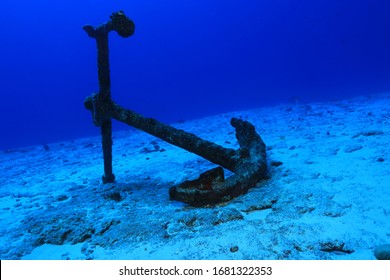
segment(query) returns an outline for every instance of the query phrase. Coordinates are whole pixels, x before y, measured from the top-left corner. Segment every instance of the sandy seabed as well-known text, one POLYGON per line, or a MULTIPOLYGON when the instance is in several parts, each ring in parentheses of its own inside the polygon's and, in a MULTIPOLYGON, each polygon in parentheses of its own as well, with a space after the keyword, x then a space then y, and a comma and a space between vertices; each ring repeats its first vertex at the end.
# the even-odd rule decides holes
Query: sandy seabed
POLYGON ((103 185, 101 181, 103 167, 100 137, 85 138, 72 141, 12 150, 0 151, 1 180, 0 185, 0 259, 181 259, 186 260, 249 259, 295 259, 299 260, 332 259, 366 260, 375 259, 373 251, 377 245, 390 243, 390 94, 383 94, 325 103, 302 104, 297 103, 223 114, 173 125, 229 148, 239 148, 230 123, 232 117, 248 120, 254 125, 266 144, 270 179, 262 181, 246 194, 220 205, 196 208, 169 199, 168 191, 170 187, 183 181, 197 178, 200 173, 214 167, 212 163, 142 132, 131 129, 114 133, 113 164, 117 182, 103 185))

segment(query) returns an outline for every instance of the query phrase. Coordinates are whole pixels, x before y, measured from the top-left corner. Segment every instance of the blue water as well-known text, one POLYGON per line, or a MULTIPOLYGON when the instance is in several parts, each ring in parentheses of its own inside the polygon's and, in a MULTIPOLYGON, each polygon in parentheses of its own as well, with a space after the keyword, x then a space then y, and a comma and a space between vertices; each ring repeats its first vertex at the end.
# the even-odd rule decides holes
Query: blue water
MULTIPOLYGON (((34 0, 1 0, 0 85, 1 126, 0 149, 6 149, 72 139, 85 136, 99 135, 99 130, 92 125, 90 113, 84 109, 83 102, 85 97, 98 90, 95 42, 80 28, 85 24, 98 24, 106 21, 112 12, 122 10, 136 23, 136 31, 133 37, 124 39, 113 33, 110 37, 110 56, 113 100, 146 116, 154 117, 164 122, 187 120, 228 111, 285 103, 297 98, 302 102, 333 100, 357 95, 390 91, 390 1, 348 0, 176 0, 163 1, 151 0, 114 1, 106 0, 34 0)), ((127 128, 114 122, 114 130, 127 128)))

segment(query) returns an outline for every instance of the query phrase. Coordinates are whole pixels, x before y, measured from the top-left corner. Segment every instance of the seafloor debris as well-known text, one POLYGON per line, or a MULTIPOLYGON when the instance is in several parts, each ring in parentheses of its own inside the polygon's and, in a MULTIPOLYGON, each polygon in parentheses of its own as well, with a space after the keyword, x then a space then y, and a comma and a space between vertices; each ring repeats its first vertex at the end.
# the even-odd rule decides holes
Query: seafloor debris
POLYGON ((376 259, 381 260, 390 260, 390 244, 380 244, 382 245, 377 246, 374 251, 374 256, 375 254, 376 259))
POLYGON ((85 107, 92 112, 93 123, 101 128, 104 162, 104 170, 103 183, 109 183, 114 181, 115 177, 112 171, 112 152, 111 117, 157 137, 169 143, 196 154, 222 167, 218 167, 201 174, 197 180, 187 181, 171 188, 169 192, 171 198, 180 201, 196 206, 219 203, 229 200, 244 193, 250 188, 266 177, 266 146, 251 123, 232 117, 231 124, 236 130, 236 137, 240 146, 237 150, 225 148, 212 142, 204 140, 191 133, 183 131, 162 123, 154 119, 145 117, 133 111, 126 109, 112 101, 110 90, 110 75, 108 55, 108 33, 113 30, 123 37, 131 36, 134 32, 134 23, 121 12, 117 12, 112 15, 109 21, 96 27, 88 25, 83 27, 90 37, 96 39, 98 54, 98 75, 100 88, 99 93, 87 97, 84 103, 85 107), (225 180, 223 167, 235 173, 225 180))

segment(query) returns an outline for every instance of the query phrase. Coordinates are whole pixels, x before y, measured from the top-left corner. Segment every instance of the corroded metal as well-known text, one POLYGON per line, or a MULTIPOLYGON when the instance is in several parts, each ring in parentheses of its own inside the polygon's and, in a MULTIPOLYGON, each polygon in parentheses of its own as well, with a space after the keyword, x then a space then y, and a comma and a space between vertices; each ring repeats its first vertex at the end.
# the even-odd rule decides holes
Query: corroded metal
POLYGON ((121 36, 126 38, 130 36, 134 33, 135 27, 134 23, 121 11, 112 14, 109 21, 96 27, 89 25, 82 26, 90 37, 96 39, 97 47, 97 59, 99 88, 99 94, 94 96, 93 123, 101 128, 102 142, 104 165, 104 174, 102 178, 104 183, 110 183, 115 181, 115 176, 112 171, 112 123, 110 117, 107 113, 105 104, 111 102, 111 96, 110 87, 111 83, 110 78, 109 53, 108 40, 108 35, 110 31, 116 31, 121 36))
POLYGON ((249 122, 235 118, 231 118, 231 125, 236 129, 236 137, 240 147, 236 150, 223 147, 212 142, 202 139, 195 135, 162 123, 155 119, 145 117, 131 110, 124 108, 116 103, 111 99, 108 54, 108 32, 115 29, 122 37, 128 37, 134 33, 134 25, 131 20, 126 17, 123 12, 112 14, 110 21, 97 27, 83 26, 89 36, 96 39, 98 50, 98 67, 100 91, 86 98, 84 104, 86 108, 92 112, 94 125, 100 125, 102 130, 104 162, 105 173, 103 177, 103 183, 113 182, 115 178, 112 172, 112 159, 111 118, 115 119, 134 127, 190 152, 198 155, 219 166, 201 174, 198 179, 184 182, 171 188, 169 192, 171 198, 195 206, 199 206, 224 202, 244 193, 250 188, 266 177, 267 170, 266 161, 266 147, 263 141, 256 131, 254 126, 249 122), (223 168, 232 171, 233 175, 225 179, 223 168))

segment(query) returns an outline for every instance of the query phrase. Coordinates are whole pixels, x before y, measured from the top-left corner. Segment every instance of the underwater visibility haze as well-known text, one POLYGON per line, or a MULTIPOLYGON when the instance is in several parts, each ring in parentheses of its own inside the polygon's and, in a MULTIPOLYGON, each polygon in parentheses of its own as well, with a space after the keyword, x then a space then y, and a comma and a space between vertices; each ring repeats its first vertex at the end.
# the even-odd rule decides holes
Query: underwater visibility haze
MULTIPOLYGON (((95 42, 81 29, 84 24, 96 25, 107 21, 112 12, 122 10, 136 23, 135 35, 125 40, 114 33, 110 34, 110 57, 113 100, 139 113, 170 123, 238 110, 292 102, 323 101, 370 93, 387 92, 390 88, 390 34, 389 1, 351 0, 255 0, 237 1, 229 0, 165 1, 149 0, 119 1, 87 0, 83 1, 5 0, 0 5, 3 13, 0 19, 2 30, 0 77, 2 88, 0 95, 2 113, 0 146, 1 150, 54 142, 99 134, 99 130, 92 125, 90 113, 83 106, 83 98, 98 90, 95 42)), ((114 121, 114 130, 128 129, 114 121)))
MULTIPOLYGON (((2 0, 0 23, 2 27, 0 75, 1 134, 0 141, 0 259, 108 260, 119 259, 249 260, 253 259, 360 260, 390 260, 390 1, 372 0, 134 0, 130 1, 108 0, 2 0), (134 35, 124 39, 111 31, 108 36, 111 77, 111 93, 97 74, 97 45, 104 49, 106 27, 127 25, 130 34, 134 31, 127 15, 135 24, 134 35), (109 110, 114 132, 111 136, 111 121, 104 118, 109 110), (117 120, 137 127, 146 133, 121 124, 117 120), (138 114, 156 119, 168 125, 144 118, 138 114)), ((108 72, 100 71, 100 78, 108 72)))

